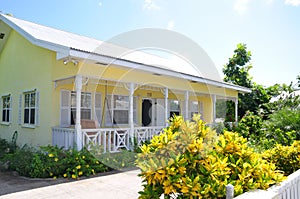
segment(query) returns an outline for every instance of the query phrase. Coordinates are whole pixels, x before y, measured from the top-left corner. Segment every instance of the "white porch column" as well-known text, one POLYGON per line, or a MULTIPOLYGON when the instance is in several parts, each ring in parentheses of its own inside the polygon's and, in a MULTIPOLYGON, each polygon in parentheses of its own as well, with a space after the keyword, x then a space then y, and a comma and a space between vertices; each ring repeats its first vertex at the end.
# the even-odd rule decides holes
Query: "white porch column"
POLYGON ((189 93, 187 90, 185 93, 185 117, 184 115, 185 120, 189 119, 189 93))
POLYGON ((165 118, 166 126, 168 126, 168 88, 165 88, 165 94, 164 92, 165 102, 165 118))
POLYGON ((82 81, 82 76, 77 75, 75 79, 76 97, 76 119, 75 123, 76 141, 77 149, 80 150, 82 149, 82 139, 81 124, 80 122, 81 118, 81 99, 82 81))
POLYGON ((134 83, 130 83, 129 92, 129 118, 130 134, 131 144, 135 143, 134 142, 134 122, 133 113, 134 115, 133 107, 133 103, 134 87, 134 83))
POLYGON ((239 97, 235 98, 234 103, 235 101, 235 123, 237 127, 238 123, 238 98, 239 97))
POLYGON ((211 122, 215 123, 216 119, 216 95, 212 95, 213 109, 213 121, 211 122))

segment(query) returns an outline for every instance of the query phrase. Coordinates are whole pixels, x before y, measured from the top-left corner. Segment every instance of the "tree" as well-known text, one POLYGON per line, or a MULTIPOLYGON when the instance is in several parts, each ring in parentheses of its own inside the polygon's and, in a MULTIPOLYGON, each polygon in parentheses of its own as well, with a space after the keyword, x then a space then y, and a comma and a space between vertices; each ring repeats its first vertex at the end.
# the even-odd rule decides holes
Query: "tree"
MULTIPOLYGON (((259 108, 261 104, 266 103, 270 100, 270 97, 265 90, 262 85, 259 85, 252 81, 252 79, 250 76, 249 71, 252 67, 251 60, 251 51, 247 50, 246 44, 239 43, 234 51, 234 55, 230 58, 228 63, 224 65, 223 72, 225 76, 224 81, 249 88, 251 88, 252 92, 248 94, 238 94, 239 100, 238 115, 240 118, 245 115, 246 112, 250 110, 256 114, 258 113, 259 108)), ((227 102, 227 121, 232 121, 234 117, 234 106, 233 102, 227 102)))

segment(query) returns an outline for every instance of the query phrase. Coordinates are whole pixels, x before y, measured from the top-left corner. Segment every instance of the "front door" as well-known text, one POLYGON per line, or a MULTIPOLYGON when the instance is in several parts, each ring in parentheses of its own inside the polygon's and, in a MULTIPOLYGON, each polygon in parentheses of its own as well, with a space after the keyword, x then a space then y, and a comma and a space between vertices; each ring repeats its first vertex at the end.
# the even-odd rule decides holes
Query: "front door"
POLYGON ((152 123, 152 100, 148 99, 143 99, 142 104, 142 122, 143 126, 150 126, 152 123))

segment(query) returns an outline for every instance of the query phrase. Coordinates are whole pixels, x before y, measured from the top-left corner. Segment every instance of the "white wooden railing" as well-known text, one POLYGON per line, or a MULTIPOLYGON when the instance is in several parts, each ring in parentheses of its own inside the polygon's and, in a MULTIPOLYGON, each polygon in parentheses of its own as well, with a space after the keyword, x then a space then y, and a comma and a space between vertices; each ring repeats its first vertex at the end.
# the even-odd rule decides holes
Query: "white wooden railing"
POLYGON ((146 141, 148 141, 152 139, 154 135, 156 135, 160 134, 160 133, 164 127, 163 126, 159 126, 155 127, 155 126, 153 127, 139 127, 134 129, 134 135, 136 139, 137 143, 139 146, 143 144, 146 141))
POLYGON ((129 150, 130 148, 130 140, 129 142, 130 134, 130 128, 109 128, 105 129, 83 129, 82 132, 83 137, 82 142, 83 146, 86 146, 89 150, 91 146, 102 146, 103 152, 116 152, 120 150, 121 149, 125 149, 129 150))
POLYGON ((53 127, 52 130, 52 144, 53 146, 57 145, 59 147, 63 147, 66 149, 73 148, 75 145, 75 137, 76 139, 75 131, 73 128, 69 128, 53 127))
POLYGON ((234 198, 235 199, 250 199, 254 198, 259 199, 259 198, 268 199, 300 199, 300 170, 299 170, 288 176, 287 180, 284 181, 279 184, 271 187, 267 190, 256 190, 248 192, 234 198))
MULTIPOLYGON (((89 149, 93 146, 102 146, 103 152, 116 152, 122 149, 128 149, 126 150, 132 149, 133 145, 131 141, 131 137, 130 128, 101 128, 97 129, 82 129, 82 146, 89 149)), ((60 147, 64 147, 66 149, 72 148, 76 146, 76 135, 74 129, 57 127, 52 127, 52 134, 53 136, 52 141, 52 145, 56 145, 60 147)), ((162 126, 155 126, 151 127, 135 127, 133 132, 133 136, 136 142, 140 146, 144 141, 151 140, 154 135, 157 135, 161 132, 163 128, 162 126)))

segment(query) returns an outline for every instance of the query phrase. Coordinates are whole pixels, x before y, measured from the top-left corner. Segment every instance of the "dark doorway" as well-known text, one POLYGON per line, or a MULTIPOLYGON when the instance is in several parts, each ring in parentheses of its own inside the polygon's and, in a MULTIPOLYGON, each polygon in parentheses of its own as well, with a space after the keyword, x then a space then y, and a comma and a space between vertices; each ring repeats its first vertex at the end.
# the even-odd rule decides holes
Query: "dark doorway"
POLYGON ((148 99, 144 99, 142 103, 142 122, 143 126, 149 126, 151 124, 152 120, 152 101, 148 99))

